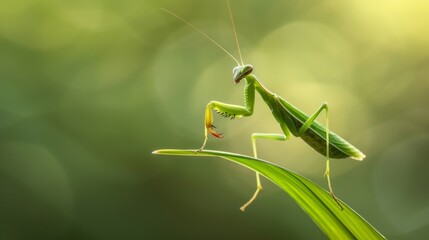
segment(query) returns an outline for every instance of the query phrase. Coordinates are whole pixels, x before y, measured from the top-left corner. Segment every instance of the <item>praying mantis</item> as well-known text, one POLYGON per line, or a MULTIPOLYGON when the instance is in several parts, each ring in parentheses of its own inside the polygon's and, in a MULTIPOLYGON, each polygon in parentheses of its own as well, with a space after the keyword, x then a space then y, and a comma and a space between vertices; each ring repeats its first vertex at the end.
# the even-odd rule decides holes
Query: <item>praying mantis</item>
MULTIPOLYGON (((209 133, 216 138, 223 138, 222 134, 216 131, 213 121, 213 110, 226 118, 235 119, 252 116, 254 111, 255 97, 255 92, 257 92, 269 108, 274 118, 277 122, 282 130, 283 134, 271 133, 255 133, 251 136, 254 157, 257 158, 256 139, 268 139, 281 141, 285 141, 291 138, 291 136, 299 137, 315 150, 326 157, 326 163, 324 176, 326 177, 330 194, 342 210, 342 207, 335 195, 332 186, 330 176, 330 158, 351 158, 357 160, 362 160, 366 157, 360 150, 333 132, 329 130, 328 111, 328 105, 325 101, 313 114, 308 115, 292 104, 283 98, 267 89, 253 73, 253 66, 249 64, 244 64, 241 52, 230 5, 229 0, 227 0, 228 9, 237 47, 241 62, 240 62, 224 48, 206 34, 184 19, 177 15, 165 9, 162 9, 187 24, 217 46, 234 60, 238 65, 233 69, 233 83, 237 84, 244 80, 245 84, 244 91, 244 106, 225 103, 217 101, 210 101, 207 105, 205 109, 204 140, 202 146, 195 152, 196 154, 205 148, 209 137, 209 133), (325 111, 325 126, 315 120, 323 111, 325 111)), ((256 172, 256 179, 257 185, 256 190, 252 197, 240 209, 243 211, 254 201, 262 189, 259 174, 256 172)))

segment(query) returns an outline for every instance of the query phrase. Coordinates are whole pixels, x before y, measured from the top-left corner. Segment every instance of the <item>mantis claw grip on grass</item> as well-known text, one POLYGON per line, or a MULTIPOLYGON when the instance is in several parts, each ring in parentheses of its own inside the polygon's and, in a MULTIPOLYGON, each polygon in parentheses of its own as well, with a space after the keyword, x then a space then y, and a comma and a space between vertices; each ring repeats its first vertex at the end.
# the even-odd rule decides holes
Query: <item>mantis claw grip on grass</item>
MULTIPOLYGON (((328 117, 328 103, 323 103, 312 115, 308 115, 281 97, 265 88, 257 77, 252 73, 254 69, 252 65, 243 63, 238 40, 229 2, 227 0, 229 13, 238 50, 240 56, 241 64, 237 59, 210 37, 187 21, 175 14, 165 9, 164 10, 187 24, 208 39, 231 57, 238 65, 233 70, 233 82, 238 85, 243 79, 245 83, 244 92, 245 99, 244 106, 229 104, 216 101, 212 101, 207 104, 205 111, 205 119, 204 140, 202 145, 195 153, 203 150, 206 145, 209 136, 208 133, 217 138, 223 137, 222 134, 214 130, 213 119, 213 110, 221 115, 228 118, 235 119, 251 116, 254 112, 255 92, 257 92, 268 106, 283 132, 283 134, 276 134, 256 133, 252 134, 252 142, 254 157, 257 158, 256 143, 256 139, 260 138, 285 141, 291 137, 291 135, 302 138, 305 142, 315 150, 326 157, 326 164, 325 177, 327 178, 328 186, 331 195, 342 210, 342 208, 333 191, 330 176, 330 168, 329 164, 330 158, 345 158, 349 157, 356 160, 362 160, 366 157, 361 151, 345 140, 336 134, 329 130, 328 117), (325 113, 325 124, 324 126, 315 120, 324 109, 325 113)), ((262 188, 258 173, 256 174, 257 184, 257 189, 251 199, 240 208, 243 211, 255 200, 262 188)))

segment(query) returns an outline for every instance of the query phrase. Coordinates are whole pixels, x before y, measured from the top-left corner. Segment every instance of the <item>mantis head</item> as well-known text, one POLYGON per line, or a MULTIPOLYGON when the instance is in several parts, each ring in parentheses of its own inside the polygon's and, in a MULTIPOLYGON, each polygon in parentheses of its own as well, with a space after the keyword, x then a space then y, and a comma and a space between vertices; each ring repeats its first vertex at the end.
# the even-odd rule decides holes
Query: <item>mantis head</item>
POLYGON ((236 84, 240 82, 243 78, 247 77, 253 70, 253 66, 249 64, 246 65, 238 66, 233 69, 233 80, 236 84))

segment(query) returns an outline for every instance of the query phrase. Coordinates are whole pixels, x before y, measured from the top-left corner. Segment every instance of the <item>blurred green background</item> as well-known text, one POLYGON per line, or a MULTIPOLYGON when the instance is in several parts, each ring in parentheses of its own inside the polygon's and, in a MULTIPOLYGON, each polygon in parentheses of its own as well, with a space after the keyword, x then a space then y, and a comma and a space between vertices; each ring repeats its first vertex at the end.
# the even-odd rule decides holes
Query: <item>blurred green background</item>
MULTIPOLYGON (((243 84, 234 85, 231 79, 234 62, 212 44, 186 25, 160 9, 164 7, 188 19, 237 56, 226 3, 222 1, 171 0, 79 1, 20 0, 0 2, 0 239, 321 239, 325 236, 286 194, 264 179, 264 192, 244 214, 238 209, 251 195, 255 188, 254 173, 237 165, 217 159, 152 156, 151 151, 162 148, 197 148, 202 144, 204 109, 209 100, 243 104, 243 84)), ((368 157, 362 162, 346 159, 332 161, 333 184, 337 195, 390 239, 421 239, 429 236, 428 150, 429 146, 429 2, 421 0, 331 1, 255 1, 231 0, 245 63, 254 64, 255 73, 267 87, 310 114, 326 100, 330 105, 330 124, 332 129, 365 152, 368 157)), ((210 138, 207 148, 251 155, 250 133, 255 132, 280 132, 278 125, 258 95, 254 116, 234 121, 226 120, 216 116, 216 127, 226 135, 222 140, 210 138)), ((287 142, 258 142, 260 157, 289 168, 324 186, 324 158, 298 138, 287 142)))

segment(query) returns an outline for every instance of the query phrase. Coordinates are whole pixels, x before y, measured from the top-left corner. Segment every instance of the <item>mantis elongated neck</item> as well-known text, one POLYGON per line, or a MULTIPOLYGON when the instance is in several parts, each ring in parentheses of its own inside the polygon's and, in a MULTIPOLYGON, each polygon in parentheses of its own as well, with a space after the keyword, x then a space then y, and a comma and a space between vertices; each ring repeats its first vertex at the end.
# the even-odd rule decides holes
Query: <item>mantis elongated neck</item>
POLYGON ((265 100, 272 97, 274 94, 268 90, 265 86, 262 85, 254 74, 249 74, 246 78, 247 83, 253 83, 253 86, 254 84, 256 90, 264 100, 265 100))

